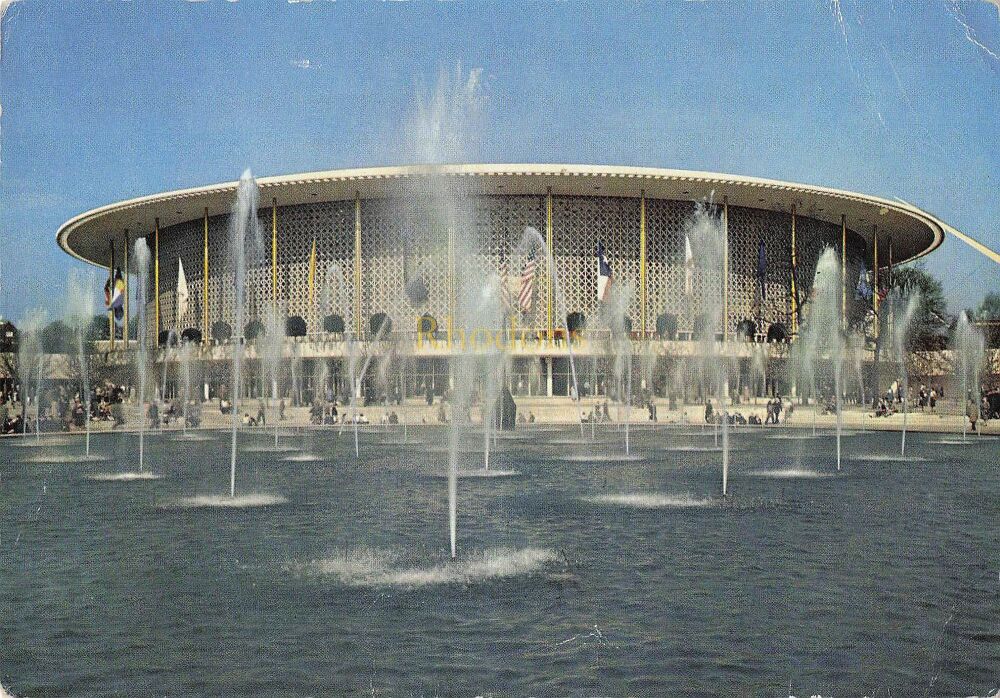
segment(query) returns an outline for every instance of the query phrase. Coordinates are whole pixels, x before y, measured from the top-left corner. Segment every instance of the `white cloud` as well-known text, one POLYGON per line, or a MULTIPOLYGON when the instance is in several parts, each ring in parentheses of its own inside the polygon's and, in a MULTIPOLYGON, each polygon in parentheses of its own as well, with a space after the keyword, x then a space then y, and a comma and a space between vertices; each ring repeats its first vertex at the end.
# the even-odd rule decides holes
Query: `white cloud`
POLYGON ((313 69, 317 69, 320 65, 312 62, 308 59, 299 59, 297 60, 291 60, 290 63, 293 67, 306 70, 313 69))

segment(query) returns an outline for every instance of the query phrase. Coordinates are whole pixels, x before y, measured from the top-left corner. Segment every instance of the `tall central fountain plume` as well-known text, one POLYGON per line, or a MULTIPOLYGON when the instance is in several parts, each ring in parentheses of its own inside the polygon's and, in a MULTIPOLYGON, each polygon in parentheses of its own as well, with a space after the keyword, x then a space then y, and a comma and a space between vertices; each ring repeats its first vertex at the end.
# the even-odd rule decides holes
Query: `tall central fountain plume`
POLYGON ((719 415, 722 437, 722 496, 728 495, 729 444, 728 411, 730 365, 724 354, 720 354, 716 333, 723 329, 725 321, 722 314, 723 278, 726 241, 726 232, 715 206, 709 202, 697 204, 694 214, 685 227, 685 239, 689 240, 694 253, 696 268, 690 272, 693 276, 688 297, 689 308, 694 318, 694 335, 699 344, 699 358, 703 395, 707 396, 714 386, 716 396, 720 404, 719 415))
MULTIPOLYGON (((490 277, 481 266, 482 257, 477 255, 476 216, 473 200, 462 181, 443 172, 441 164, 466 160, 475 154, 485 99, 480 86, 481 69, 474 69, 466 73, 458 66, 451 72, 441 70, 434 88, 418 92, 413 116, 406 125, 407 155, 422 165, 417 177, 409 178, 406 185, 410 190, 400 192, 404 201, 421 202, 401 211, 406 235, 413 237, 402 241, 407 248, 419 247, 431 251, 454 271, 454 286, 449 285, 447 304, 449 339, 476 329, 480 310, 490 316, 492 306, 487 282, 490 277)), ((455 356, 451 362, 454 384, 449 442, 448 487, 450 548, 452 557, 457 555, 457 462, 459 441, 467 426, 469 408, 477 376, 460 377, 454 374, 470 371, 475 375, 478 363, 472 356, 455 356)))
POLYGON ((795 347, 796 357, 800 375, 809 380, 815 398, 817 375, 821 375, 823 367, 830 366, 832 370, 836 415, 836 454, 837 470, 841 470, 842 396, 842 372, 845 342, 841 326, 842 277, 838 254, 834 248, 828 247, 821 254, 817 264, 812 289, 812 298, 807 309, 808 315, 795 347))
POLYGON ((137 274, 137 292, 136 305, 138 313, 137 326, 138 347, 135 356, 135 360, 139 383, 139 388, 137 399, 139 414, 139 471, 142 472, 144 466, 145 394, 148 366, 147 360, 148 346, 147 315, 146 309, 149 278, 150 251, 144 238, 136 238, 133 247, 134 266, 137 274))
POLYGON ((247 279, 249 264, 258 259, 263 245, 259 220, 257 215, 259 196, 258 186, 248 168, 242 175, 238 184, 236 200, 232 208, 229 227, 230 255, 234 279, 234 304, 233 315, 235 324, 232 363, 230 497, 235 497, 237 438, 240 411, 239 404, 241 393, 241 368, 245 347, 245 336, 247 293, 247 279))

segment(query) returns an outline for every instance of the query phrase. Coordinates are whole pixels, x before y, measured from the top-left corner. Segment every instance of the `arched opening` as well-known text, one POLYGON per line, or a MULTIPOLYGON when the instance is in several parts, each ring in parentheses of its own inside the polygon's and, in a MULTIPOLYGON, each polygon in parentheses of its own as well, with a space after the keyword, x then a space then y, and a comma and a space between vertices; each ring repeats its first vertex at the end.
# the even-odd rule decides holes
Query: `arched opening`
POLYGON ((345 331, 345 320, 340 316, 335 314, 324 316, 323 323, 323 330, 328 333, 343 334, 345 331))
POLYGON ((693 322, 693 329, 692 338, 696 340, 702 340, 710 338, 711 332, 709 326, 709 321, 707 316, 703 314, 696 316, 693 322))
POLYGON ((666 340, 672 340, 676 339, 677 333, 677 318, 675 314, 663 313, 657 316, 655 327, 657 336, 666 340))
POLYGON ((250 321, 244 328, 244 338, 249 341, 252 341, 265 335, 266 331, 263 323, 259 320, 255 319, 250 321))
POLYGON ((784 324, 780 322, 776 322, 769 326, 767 334, 767 340, 769 343, 780 342, 787 342, 789 338, 788 332, 784 324))
POLYGON ((425 304, 429 297, 429 292, 427 286, 422 277, 418 277, 406 282, 405 291, 408 300, 414 306, 419 306, 425 304))
POLYGON ((302 337, 306 335, 306 321, 300 316, 291 316, 286 319, 285 335, 289 337, 302 337))
POLYGON ((211 332, 212 339, 221 343, 229 340, 232 336, 232 329, 230 325, 222 321, 217 321, 212 325, 211 332))
POLYGON ((743 319, 736 325, 736 335, 738 339, 749 341, 753 341, 757 332, 757 326, 755 322, 749 319, 743 319))
POLYGON ((185 328, 181 333, 181 339, 183 342, 194 343, 201 343, 202 339, 202 332, 196 328, 185 328))
POLYGON ((179 343, 179 339, 176 333, 173 329, 161 330, 158 335, 158 346, 163 346, 176 347, 179 343))
POLYGON ((392 322, 390 317, 386 313, 374 313, 370 318, 369 328, 373 338, 381 333, 382 338, 386 336, 392 332, 392 322))
POLYGON ((568 332, 571 334, 575 332, 581 332, 586 329, 586 317, 584 313, 577 311, 569 313, 566 317, 566 324, 568 332))

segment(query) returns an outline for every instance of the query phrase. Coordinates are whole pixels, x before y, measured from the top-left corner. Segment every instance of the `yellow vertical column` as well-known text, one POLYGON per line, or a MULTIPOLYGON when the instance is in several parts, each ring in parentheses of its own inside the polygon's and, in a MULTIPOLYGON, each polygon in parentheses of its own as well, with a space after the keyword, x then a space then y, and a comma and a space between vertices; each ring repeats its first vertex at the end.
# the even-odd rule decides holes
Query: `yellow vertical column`
POLYGON ((847 234, 846 215, 842 213, 841 249, 841 329, 846 331, 847 327, 847 256, 846 252, 847 238, 847 234))
POLYGON ((646 223, 646 201, 644 189, 641 193, 640 208, 640 299, 641 306, 640 315, 640 328, 642 340, 646 340, 647 324, 647 246, 646 223))
POLYGON ((362 296, 361 291, 361 212, 360 193, 356 191, 355 204, 355 231, 354 254, 355 316, 355 331, 356 337, 360 337, 362 330, 361 300, 362 296))
POLYGON ((554 288, 555 260, 553 248, 553 204, 551 187, 548 186, 546 196, 546 242, 548 253, 547 263, 551 258, 552 268, 546 269, 546 296, 547 318, 547 335, 549 343, 553 344, 554 338, 553 303, 554 288))
POLYGON ((723 309, 723 342, 728 341, 729 315, 729 239, 728 216, 728 197, 724 195, 723 200, 723 309))
POLYGON ((791 207, 791 278, 790 285, 791 295, 791 330, 793 335, 798 333, 798 310, 796 280, 797 251, 796 240, 796 217, 794 203, 791 207))
POLYGON ((873 299, 873 310, 875 315, 874 326, 874 338, 879 338, 879 320, 878 316, 879 302, 879 275, 877 225, 873 227, 873 283, 872 287, 873 299))
POLYGON ((160 327, 160 306, 159 283, 159 253, 158 249, 159 233, 159 217, 155 218, 154 235, 154 296, 155 320, 154 325, 155 329, 154 338, 154 347, 158 342, 160 327))
POLYGON ((126 349, 128 348, 129 334, 129 313, 130 309, 129 296, 130 292, 129 285, 129 258, 130 254, 128 229, 124 233, 124 248, 123 252, 124 260, 124 298, 123 339, 126 349))
POLYGON ((277 227, 276 204, 276 198, 272 198, 272 230, 271 249, 272 283, 272 303, 275 308, 277 307, 277 227))
POLYGON ((203 235, 203 267, 202 308, 203 332, 203 343, 208 341, 209 337, 209 307, 210 303, 209 294, 209 223, 208 208, 204 207, 204 212, 203 235))

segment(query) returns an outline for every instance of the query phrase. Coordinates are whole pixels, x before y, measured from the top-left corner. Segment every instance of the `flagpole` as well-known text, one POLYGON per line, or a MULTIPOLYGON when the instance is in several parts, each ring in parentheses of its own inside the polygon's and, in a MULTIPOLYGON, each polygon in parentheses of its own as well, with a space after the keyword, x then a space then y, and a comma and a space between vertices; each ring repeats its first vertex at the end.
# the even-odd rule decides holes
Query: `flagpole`
POLYGON ((798 304, 797 299, 796 276, 797 255, 796 246, 796 220, 795 205, 791 204, 791 284, 790 282, 792 314, 791 312, 791 326, 792 334, 796 335, 798 331, 798 304))
MULTIPOLYGON (((272 302, 275 308, 277 307, 277 226, 276 203, 276 196, 272 200, 272 239, 271 243, 272 251, 272 302)), ((315 239, 314 241, 314 250, 315 248, 315 239)))
MULTIPOLYGON (((355 286, 354 290, 355 302, 355 337, 360 337, 362 328, 361 317, 361 213, 360 192, 356 191, 355 202, 355 233, 354 256, 354 268, 355 286)), ((449 328, 451 325, 451 320, 449 317, 449 328)))
MULTIPOLYGON (((887 253, 888 259, 886 280, 887 292, 890 290, 892 282, 893 253, 892 248, 892 237, 889 235, 887 242, 887 253)), ((888 329, 891 337, 894 330, 894 316, 895 312, 894 307, 890 305, 888 321, 888 329)))
POLYGON ((129 347, 129 295, 130 291, 129 286, 129 236, 127 228, 124 233, 124 248, 123 252, 124 260, 124 289, 125 293, 124 304, 124 319, 123 338, 126 351, 129 347))
POLYGON ((160 327, 160 306, 159 283, 159 253, 158 249, 159 233, 159 218, 156 216, 154 227, 154 301, 155 321, 154 325, 155 329, 154 346, 158 346, 160 327))
POLYGON ((846 332, 847 328, 847 278, 846 273, 847 257, 846 253, 847 237, 847 233, 846 214, 842 214, 841 219, 841 282, 841 329, 846 332))
POLYGON ((110 255, 109 278, 108 287, 109 291, 108 295, 108 311, 109 331, 110 349, 113 351, 115 347, 114 311, 112 307, 112 301, 114 297, 114 285, 115 287, 114 274, 115 258, 113 238, 109 239, 110 255))
POLYGON ((645 191, 642 189, 640 201, 640 300, 641 304, 640 321, 640 328, 642 340, 646 341, 647 323, 647 242, 646 219, 646 202, 645 191))
POLYGON ((729 247, 728 238, 729 234, 728 221, 728 196, 723 196, 723 233, 724 237, 723 242, 723 342, 728 342, 729 302, 729 247))
POLYGON ((203 343, 208 341, 209 337, 208 314, 209 302, 209 248, 208 244, 209 226, 208 207, 204 208, 203 253, 203 280, 202 297, 203 343))
POLYGON ((546 259, 547 267, 550 259, 554 268, 547 268, 546 279, 547 281, 546 297, 547 303, 547 334, 550 345, 553 343, 554 338, 553 315, 553 274, 555 273, 554 266, 553 238, 552 193, 551 187, 548 187, 546 195, 546 240, 547 252, 546 259))
POLYGON ((873 228, 873 310, 875 318, 874 321, 874 338, 877 340, 879 336, 879 319, 878 314, 879 300, 878 295, 879 288, 878 273, 879 269, 878 264, 878 237, 877 239, 878 230, 876 224, 873 228))
MULTIPOLYGON (((308 287, 309 307, 306 314, 309 315, 313 312, 315 300, 315 283, 316 261, 316 239, 313 237, 308 269, 308 287)), ((275 308, 276 306, 276 298, 275 300, 275 308)))

